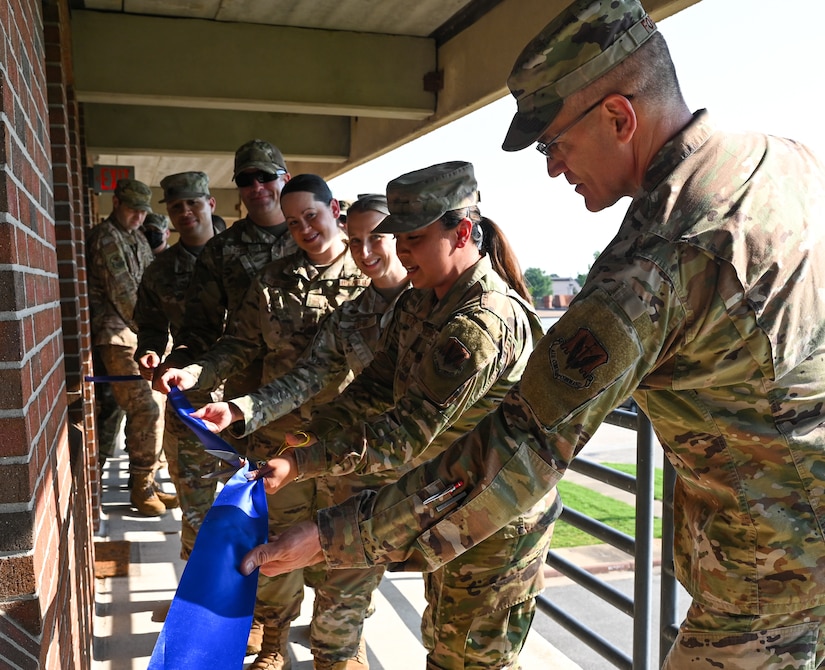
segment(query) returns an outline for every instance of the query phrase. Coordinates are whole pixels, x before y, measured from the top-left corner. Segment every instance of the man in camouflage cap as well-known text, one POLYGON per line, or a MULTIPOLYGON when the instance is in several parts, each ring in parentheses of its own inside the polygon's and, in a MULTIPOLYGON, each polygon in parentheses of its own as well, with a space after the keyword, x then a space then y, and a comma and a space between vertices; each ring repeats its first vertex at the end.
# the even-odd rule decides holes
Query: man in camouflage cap
POLYGON ((162 214, 151 212, 147 214, 142 226, 142 230, 147 240, 154 255, 157 255, 168 248, 168 239, 170 234, 168 218, 162 214))
POLYGON ((650 418, 676 473, 674 554, 677 576, 694 599, 664 665, 665 669, 816 668, 825 665, 825 508, 823 504, 825 427, 825 168, 803 145, 763 134, 730 134, 717 129, 706 109, 691 113, 684 101, 666 44, 635 0, 579 0, 562 12, 520 56, 509 81, 520 106, 503 146, 515 150, 537 141, 551 177, 564 176, 594 212, 628 195, 633 199, 617 233, 593 267, 580 294, 534 350, 521 381, 479 425, 440 456, 377 495, 319 512, 318 529, 302 526, 250 554, 247 569, 275 557, 268 574, 320 559, 339 567, 390 562, 438 565, 495 531, 499 524, 485 510, 496 509, 504 519, 531 505, 561 478, 570 462, 612 409, 630 395, 650 418), (462 480, 469 497, 460 509, 436 516, 420 505, 421 487, 438 480, 462 480), (328 541, 343 534, 351 540, 344 547, 328 541), (402 528, 391 521, 403 513, 407 522, 402 528))
MULTIPOLYGON (((186 293, 198 257, 206 244, 216 233, 212 218, 216 203, 210 193, 208 176, 202 171, 190 171, 165 176, 160 183, 167 212, 180 239, 159 256, 147 269, 139 286, 134 316, 139 333, 135 358, 144 377, 151 381, 155 369, 160 365, 168 346, 170 336, 175 337, 183 325, 186 293)), ((178 494, 181 510, 181 556, 185 561, 191 553, 197 532, 214 499, 216 479, 204 479, 202 475, 215 470, 216 460, 204 451, 203 446, 177 416, 171 404, 167 404, 163 441, 164 452, 168 460, 169 472, 178 494)), ((186 393, 190 402, 196 407, 212 401, 214 397, 207 391, 191 391, 186 393)))
MULTIPOLYGON (((120 179, 112 196, 113 209, 109 217, 91 230, 87 240, 88 278, 93 343, 107 373, 111 375, 137 375, 138 367, 133 358, 137 344, 136 329, 133 316, 138 286, 145 271, 154 257, 147 241, 140 228, 151 209, 151 189, 144 183, 131 179, 120 179)), ((162 492, 154 479, 162 443, 164 396, 152 390, 146 380, 111 383, 111 390, 118 404, 125 413, 125 436, 130 468, 132 505, 143 515, 156 516, 177 505, 176 497, 162 492)))
MULTIPOLYGON (((182 368, 202 357, 223 334, 225 324, 232 320, 255 276, 267 264, 297 251, 298 247, 288 229, 280 205, 280 191, 290 178, 283 156, 277 147, 264 140, 253 139, 239 147, 235 153, 233 175, 247 215, 208 242, 196 262, 185 298, 185 318, 174 338, 173 351, 155 371, 153 384, 160 389, 160 377, 168 368, 182 368)), ((247 368, 225 380, 225 393, 236 396, 255 391, 260 385, 264 359, 258 358, 247 368)), ((261 648, 263 626, 256 620, 248 649, 248 653, 258 653, 261 648)), ((246 451, 246 440, 231 439, 239 451, 246 451)))

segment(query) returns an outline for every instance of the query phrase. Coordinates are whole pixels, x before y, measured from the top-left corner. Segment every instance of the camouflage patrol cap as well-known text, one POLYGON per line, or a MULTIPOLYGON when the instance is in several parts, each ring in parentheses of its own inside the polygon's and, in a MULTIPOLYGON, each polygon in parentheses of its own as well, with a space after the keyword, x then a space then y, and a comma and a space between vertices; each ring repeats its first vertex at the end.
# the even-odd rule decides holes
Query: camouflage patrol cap
POLYGON ((463 161, 455 161, 433 165, 423 169, 404 174, 389 182, 387 186, 387 201, 390 214, 374 229, 374 233, 399 233, 415 231, 436 221, 449 211, 475 205, 478 201, 477 184, 472 163, 463 161))
POLYGON ((158 202, 165 203, 180 200, 201 197, 210 197, 208 176, 204 172, 198 171, 189 171, 166 176, 161 180, 160 185, 163 190, 163 198, 158 202))
POLYGON ((268 142, 258 139, 254 139, 242 145, 236 152, 234 164, 233 179, 241 172, 251 168, 255 168, 273 174, 282 174, 288 172, 284 159, 279 149, 268 142))
POLYGON ((152 212, 147 215, 143 223, 143 227, 146 229, 152 229, 164 232, 169 229, 169 219, 165 216, 161 214, 152 212))
POLYGON ((518 108, 502 146, 505 151, 518 151, 535 142, 552 122, 562 107, 564 99, 595 81, 638 49, 658 29, 638 0, 575 0, 528 44, 518 58, 508 79, 508 86, 517 103, 518 108))
POLYGON ((133 209, 151 211, 151 203, 152 193, 150 187, 143 183, 134 179, 125 178, 117 180, 114 195, 118 200, 122 204, 133 209))

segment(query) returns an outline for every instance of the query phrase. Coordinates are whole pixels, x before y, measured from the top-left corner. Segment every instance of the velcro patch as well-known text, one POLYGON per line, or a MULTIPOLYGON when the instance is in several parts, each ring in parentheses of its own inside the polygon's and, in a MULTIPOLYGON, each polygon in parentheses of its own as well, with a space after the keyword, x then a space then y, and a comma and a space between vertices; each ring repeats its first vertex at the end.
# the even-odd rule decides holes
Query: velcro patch
POLYGON ((586 388, 592 383, 594 378, 593 373, 596 368, 608 362, 609 356, 605 348, 589 328, 582 327, 566 340, 559 339, 552 342, 549 351, 549 355, 554 378, 574 388, 586 388))
POLYGON ((632 323, 627 311, 603 290, 598 289, 583 299, 577 300, 537 345, 522 376, 520 392, 537 417, 547 429, 565 421, 585 404, 623 377, 637 362, 642 352, 638 330, 649 328, 649 318, 643 311, 632 323))
POLYGON ((433 360, 434 368, 438 373, 451 376, 456 376, 460 374, 463 369, 465 364, 470 360, 470 351, 455 337, 450 337, 447 341, 440 344, 436 349, 434 353, 433 360))
POLYGON ((451 403, 460 394, 466 383, 470 381, 494 359, 498 350, 489 333, 485 332, 479 324, 465 317, 458 317, 452 319, 440 332, 431 352, 423 356, 420 383, 430 399, 438 405, 443 407, 451 403))

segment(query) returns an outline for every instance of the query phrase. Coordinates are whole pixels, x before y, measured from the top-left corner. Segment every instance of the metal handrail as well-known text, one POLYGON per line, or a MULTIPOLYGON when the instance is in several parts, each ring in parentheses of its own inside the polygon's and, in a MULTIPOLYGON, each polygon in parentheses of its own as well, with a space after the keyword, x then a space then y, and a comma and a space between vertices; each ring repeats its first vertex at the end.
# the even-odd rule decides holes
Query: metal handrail
MULTIPOLYGON (((537 608, 563 627, 615 666, 627 670, 652 670, 651 639, 653 628, 653 604, 654 459, 652 450, 658 447, 650 422, 636 407, 634 402, 617 409, 606 419, 608 423, 637 431, 637 468, 636 477, 583 458, 574 459, 569 469, 636 495, 635 537, 631 537, 577 511, 566 508, 560 518, 581 530, 625 552, 634 558, 634 587, 632 600, 604 582, 550 550, 546 562, 558 571, 633 619, 633 648, 631 657, 583 623, 577 620, 543 596, 537 598, 537 608)), ((662 550, 659 613, 659 643, 660 657, 655 667, 660 667, 675 637, 677 629, 677 589, 672 557, 673 523, 673 488, 676 473, 665 461, 662 531, 662 550)))

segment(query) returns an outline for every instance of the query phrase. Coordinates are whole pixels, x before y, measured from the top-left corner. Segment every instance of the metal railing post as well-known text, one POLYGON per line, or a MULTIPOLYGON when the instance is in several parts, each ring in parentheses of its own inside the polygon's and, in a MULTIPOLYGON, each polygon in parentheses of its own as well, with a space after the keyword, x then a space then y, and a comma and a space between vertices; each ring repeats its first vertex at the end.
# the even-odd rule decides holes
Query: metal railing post
POLYGON ((651 657, 652 611, 653 548, 654 488, 653 431, 650 422, 642 412, 637 412, 637 461, 636 484, 635 561, 633 630, 633 670, 650 670, 651 657))
POLYGON ((650 670, 661 665, 676 635, 677 595, 672 556, 673 522, 673 492, 675 473, 665 461, 664 478, 662 557, 660 600, 659 662, 655 667, 652 657, 653 619, 654 537, 654 487, 655 481, 654 452, 659 446, 649 420, 633 404, 616 409, 605 422, 637 431, 637 471, 635 477, 584 458, 573 459, 570 469, 636 495, 635 538, 569 508, 562 513, 562 520, 634 557, 634 586, 632 599, 615 590, 605 582, 566 560, 550 549, 546 563, 621 612, 633 618, 633 646, 632 658, 582 622, 575 619, 542 595, 537 598, 538 610, 548 616, 598 653, 609 663, 624 670, 650 670))

